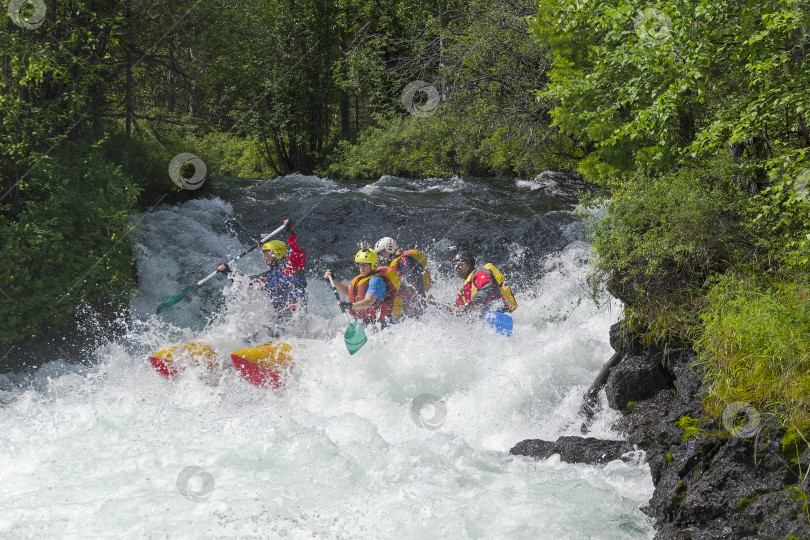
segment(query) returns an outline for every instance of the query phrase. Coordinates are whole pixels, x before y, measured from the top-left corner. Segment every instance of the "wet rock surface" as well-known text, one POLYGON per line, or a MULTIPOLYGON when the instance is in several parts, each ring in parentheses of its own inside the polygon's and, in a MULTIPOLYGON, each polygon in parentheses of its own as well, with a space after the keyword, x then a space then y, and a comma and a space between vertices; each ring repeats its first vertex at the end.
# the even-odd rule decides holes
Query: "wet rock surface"
MULTIPOLYGON (((627 434, 627 441, 646 451, 655 490, 648 504, 642 510, 655 520, 657 531, 656 539, 731 539, 810 538, 810 521, 803 496, 810 488, 798 475, 798 466, 783 455, 781 444, 784 430, 763 415, 757 424, 731 434, 720 417, 707 414, 700 399, 705 391, 693 351, 683 346, 662 356, 655 351, 647 351, 646 358, 658 358, 662 370, 670 377, 671 385, 661 389, 650 398, 641 400, 630 407, 616 407, 625 413, 618 426, 627 434)), ((625 366, 625 370, 637 370, 638 374, 649 373, 650 367, 634 362, 625 366)), ((615 396, 615 403, 627 403, 636 394, 629 392, 615 396)), ((636 350, 628 358, 637 358, 646 353, 636 350)))
POLYGON ((655 489, 652 498, 642 510, 654 520, 657 531, 656 540, 762 539, 810 539, 810 449, 804 450, 793 463, 782 453, 782 440, 786 431, 764 414, 752 424, 724 424, 723 418, 707 413, 701 400, 706 391, 696 361, 697 355, 688 346, 675 346, 665 352, 646 348, 629 332, 615 326, 611 330, 611 345, 624 356, 611 373, 605 387, 610 406, 623 412, 618 428, 627 434, 627 441, 603 441, 586 437, 562 437, 556 441, 526 440, 517 444, 509 453, 532 456, 540 460, 559 453, 563 461, 574 463, 604 463, 613 459, 631 459, 628 453, 635 448, 645 451, 655 489))
POLYGON ((605 389, 609 406, 618 410, 625 410, 630 405, 652 397, 658 392, 672 385, 672 378, 662 367, 659 354, 632 354, 624 357, 618 365, 612 369, 607 379, 605 389))
POLYGON ((532 439, 521 441, 510 450, 510 454, 530 456, 536 459, 545 459, 555 454, 559 454, 561 460, 570 463, 603 464, 618 459, 633 460, 633 456, 627 455, 632 453, 636 450, 633 444, 623 441, 605 440, 573 436, 564 436, 555 441, 548 441, 537 439, 532 439))

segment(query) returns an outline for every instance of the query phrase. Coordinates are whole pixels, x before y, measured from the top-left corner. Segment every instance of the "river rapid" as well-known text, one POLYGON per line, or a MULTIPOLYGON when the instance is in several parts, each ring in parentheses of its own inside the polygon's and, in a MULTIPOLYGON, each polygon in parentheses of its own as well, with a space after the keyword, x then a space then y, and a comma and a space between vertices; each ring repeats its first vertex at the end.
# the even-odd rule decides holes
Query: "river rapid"
MULTIPOLYGON (((132 221, 140 229, 136 248, 138 280, 126 333, 87 352, 86 364, 70 364, 56 352, 34 375, 0 374, 0 538, 444 538, 647 539, 655 534, 650 521, 640 510, 653 493, 649 467, 641 461, 592 466, 511 456, 507 451, 520 440, 579 434, 578 410, 582 394, 610 355, 607 330, 619 317, 621 305, 603 296, 597 309, 586 282, 590 249, 575 210, 578 192, 589 187, 567 176, 547 172, 532 180, 410 180, 388 177, 361 188, 301 174, 265 181, 214 179, 207 195, 178 205, 162 205, 132 221), (511 339, 483 327, 433 313, 374 334, 358 353, 350 357, 342 341, 346 324, 322 275, 328 267, 345 283, 354 275, 353 256, 362 240, 372 244, 381 236, 392 236, 405 248, 417 247, 428 256, 435 298, 452 304, 461 282, 448 266, 447 246, 468 245, 480 263, 493 262, 508 278, 519 303, 511 339), (282 338, 292 346, 297 368, 283 392, 252 387, 230 369, 214 380, 191 370, 172 382, 158 375, 148 362, 149 352, 191 339, 205 341, 223 358, 245 346, 242 339, 274 320, 263 293, 248 290, 246 280, 217 276, 172 309, 155 316, 155 307, 280 225, 284 217, 294 218, 300 244, 307 254, 309 313, 282 338)), ((619 439, 612 426, 618 414, 607 409, 604 403, 589 435, 619 439)), ((234 265, 245 276, 263 271, 263 258, 255 251, 234 265)))

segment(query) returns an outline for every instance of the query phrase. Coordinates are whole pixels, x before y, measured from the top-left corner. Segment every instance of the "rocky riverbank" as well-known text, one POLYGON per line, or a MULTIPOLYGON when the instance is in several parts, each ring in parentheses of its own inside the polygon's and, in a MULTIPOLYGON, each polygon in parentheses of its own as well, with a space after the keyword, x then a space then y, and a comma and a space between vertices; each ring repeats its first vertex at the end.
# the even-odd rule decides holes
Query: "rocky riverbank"
POLYGON ((618 427, 627 434, 626 441, 600 441, 588 438, 564 437, 556 442, 531 440, 519 442, 510 452, 514 454, 529 455, 541 459, 558 452, 565 461, 597 463, 619 458, 634 446, 645 451, 655 488, 654 495, 642 510, 655 520, 658 540, 682 539, 810 539, 810 512, 808 504, 810 448, 793 461, 783 453, 782 443, 785 431, 770 417, 742 404, 728 407, 720 417, 708 414, 700 400, 705 392, 694 352, 686 346, 665 351, 645 347, 630 333, 615 325, 611 330, 611 346, 623 356, 608 377, 605 389, 609 406, 624 413, 618 427))

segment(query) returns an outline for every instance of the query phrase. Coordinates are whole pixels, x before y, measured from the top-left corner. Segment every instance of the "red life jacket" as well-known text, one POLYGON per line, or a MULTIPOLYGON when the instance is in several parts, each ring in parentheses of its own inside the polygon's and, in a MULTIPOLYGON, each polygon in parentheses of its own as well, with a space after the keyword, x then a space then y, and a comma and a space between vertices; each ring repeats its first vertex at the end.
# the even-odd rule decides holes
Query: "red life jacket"
POLYGON ((349 302, 355 302, 364 298, 368 289, 368 284, 371 277, 377 275, 385 280, 386 292, 383 299, 378 299, 371 307, 364 309, 350 309, 349 313, 355 317, 366 320, 381 321, 385 319, 399 317, 402 311, 402 300, 399 295, 400 278, 395 271, 388 267, 379 267, 365 278, 361 275, 356 276, 349 287, 349 302))

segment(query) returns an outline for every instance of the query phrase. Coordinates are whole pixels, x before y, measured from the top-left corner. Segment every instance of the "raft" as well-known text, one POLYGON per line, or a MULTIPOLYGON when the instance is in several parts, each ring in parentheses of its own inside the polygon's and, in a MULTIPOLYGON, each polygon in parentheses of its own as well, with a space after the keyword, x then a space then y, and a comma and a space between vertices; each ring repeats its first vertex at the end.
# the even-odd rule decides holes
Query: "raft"
POLYGON ((198 342, 190 342, 183 344, 170 346, 150 355, 149 360, 156 371, 165 377, 172 378, 176 376, 180 370, 190 367, 203 365, 207 370, 221 369, 217 360, 216 353, 211 347, 204 343, 198 342))
POLYGON ((269 386, 273 388, 281 388, 284 384, 285 374, 294 368, 294 363, 291 352, 291 348, 287 343, 275 342, 239 350, 232 353, 231 358, 233 365, 245 380, 254 385, 260 387, 269 386))

